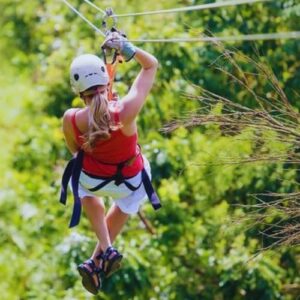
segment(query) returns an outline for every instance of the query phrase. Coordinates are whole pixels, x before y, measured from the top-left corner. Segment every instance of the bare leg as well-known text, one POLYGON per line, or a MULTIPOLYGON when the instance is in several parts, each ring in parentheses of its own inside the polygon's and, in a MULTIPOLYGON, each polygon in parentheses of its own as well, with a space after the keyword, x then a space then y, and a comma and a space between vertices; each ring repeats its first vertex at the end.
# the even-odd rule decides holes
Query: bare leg
POLYGON ((117 236, 121 231, 127 221, 129 217, 129 215, 123 212, 122 212, 120 208, 114 204, 113 204, 109 210, 106 216, 106 220, 108 228, 111 241, 113 242, 117 236))
POLYGON ((96 197, 87 196, 82 198, 82 203, 84 210, 85 211, 93 229, 99 241, 101 241, 101 247, 104 252, 111 244, 110 236, 105 215, 105 208, 102 199, 99 199, 96 197))
MULTIPOLYGON (((106 221, 105 212, 105 208, 102 199, 98 199, 97 197, 88 196, 81 199, 84 210, 98 239, 101 243, 102 250, 106 250, 111 244, 109 233, 106 221)), ((77 267, 82 278, 82 282, 84 287, 89 291, 95 295, 101 285, 101 281, 92 264, 85 262, 77 267), (90 281, 92 277, 93 282, 90 281)), ((95 259, 94 262, 97 267, 97 262, 95 259)))
MULTIPOLYGON (((106 216, 106 222, 108 229, 110 237, 111 243, 114 241, 117 236, 121 231, 129 217, 129 215, 125 213, 122 212, 119 207, 114 204, 113 204, 109 210, 106 216)), ((97 263, 96 257, 103 249, 102 244, 101 247, 99 242, 98 242, 91 258, 97 263)))

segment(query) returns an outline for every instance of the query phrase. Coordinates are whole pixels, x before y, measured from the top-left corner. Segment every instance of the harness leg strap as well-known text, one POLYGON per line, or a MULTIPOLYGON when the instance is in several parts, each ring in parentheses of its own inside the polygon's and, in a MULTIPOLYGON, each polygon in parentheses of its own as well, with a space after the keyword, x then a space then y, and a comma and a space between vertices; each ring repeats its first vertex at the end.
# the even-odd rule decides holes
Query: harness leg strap
POLYGON ((70 228, 75 226, 79 224, 81 212, 81 201, 78 193, 79 183, 79 179, 82 167, 83 157, 84 151, 80 150, 77 155, 74 165, 72 175, 71 182, 73 191, 74 201, 73 211, 71 219, 69 226, 70 228))
POLYGON ((158 197, 153 187, 149 177, 144 167, 142 170, 142 181, 144 185, 147 195, 154 209, 157 210, 162 207, 162 206, 158 197))
MULTIPOLYGON (((62 204, 66 204, 67 198, 67 189, 70 178, 73 192, 74 199, 74 203, 72 215, 69 227, 73 227, 79 224, 82 207, 81 206, 81 201, 78 190, 79 186, 79 179, 82 168, 84 154, 84 150, 80 150, 75 157, 70 160, 65 169, 62 179, 62 186, 61 190, 60 201, 62 204)), ((135 187, 125 180, 122 174, 122 169, 125 165, 126 161, 117 165, 117 170, 116 175, 109 178, 97 186, 88 190, 95 191, 102 188, 110 182, 114 180, 116 185, 123 183, 130 189, 133 191, 137 190, 141 185, 143 183, 146 193, 152 205, 155 210, 159 209, 162 206, 158 197, 153 187, 150 179, 144 167, 142 170, 142 179, 139 185, 135 187)))
POLYGON ((96 186, 92 188, 88 189, 89 191, 94 192, 99 190, 108 184, 112 181, 114 180, 111 179, 110 179, 103 181, 103 182, 96 186))
POLYGON ((72 158, 68 163, 63 174, 62 179, 61 186, 60 203, 66 205, 67 197, 67 190, 69 181, 72 175, 73 167, 74 169, 75 158, 72 158))

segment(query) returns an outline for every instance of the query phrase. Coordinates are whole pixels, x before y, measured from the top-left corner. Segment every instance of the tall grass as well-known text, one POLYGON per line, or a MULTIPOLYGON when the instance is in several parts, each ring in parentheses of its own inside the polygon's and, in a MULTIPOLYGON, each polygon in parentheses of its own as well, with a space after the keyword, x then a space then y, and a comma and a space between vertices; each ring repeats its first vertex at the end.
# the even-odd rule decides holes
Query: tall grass
MULTIPOLYGON (((217 125, 223 135, 237 136, 244 130, 251 130, 253 134, 249 136, 254 146, 253 154, 237 158, 233 157, 227 157, 217 164, 240 164, 262 162, 271 164, 280 163, 289 168, 296 168, 300 161, 300 125, 300 115, 297 109, 291 105, 279 81, 270 67, 259 59, 259 55, 254 59, 234 49, 230 50, 218 44, 221 54, 213 64, 216 69, 227 76, 230 84, 236 85, 244 92, 250 95, 255 105, 252 107, 239 103, 198 86, 193 86, 194 90, 192 94, 183 95, 188 99, 199 102, 199 110, 188 114, 183 117, 174 120, 164 126, 163 131, 170 132, 182 126, 189 128, 212 124, 217 125)), ((275 191, 268 193, 262 191, 254 196, 257 201, 256 205, 246 205, 245 208, 250 212, 242 220, 249 223, 253 226, 263 226, 262 234, 274 241, 268 248, 281 245, 300 245, 300 193, 296 190, 290 193, 280 193, 275 191), (271 216, 275 217, 277 222, 268 222, 271 216)), ((295 177, 294 187, 299 186, 295 177)))

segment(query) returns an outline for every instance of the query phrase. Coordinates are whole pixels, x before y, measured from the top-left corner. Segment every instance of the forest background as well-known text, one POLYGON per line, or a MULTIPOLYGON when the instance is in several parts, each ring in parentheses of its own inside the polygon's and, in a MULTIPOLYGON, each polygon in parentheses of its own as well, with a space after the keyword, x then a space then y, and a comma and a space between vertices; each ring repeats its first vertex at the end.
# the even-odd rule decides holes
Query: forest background
MULTIPOLYGON (((168 300, 173 299, 234 300, 245 299, 252 300, 299 299, 300 289, 299 265, 300 255, 298 244, 271 246, 283 240, 276 236, 276 224, 297 224, 298 218, 290 219, 270 206, 259 211, 266 216, 259 221, 249 218, 257 204, 274 200, 267 195, 257 196, 266 193, 288 194, 297 193, 299 175, 296 164, 287 163, 289 155, 298 153, 292 138, 280 139, 275 130, 259 128, 260 143, 256 142, 257 131, 250 126, 228 133, 222 125, 208 122, 194 126, 176 126, 177 130, 165 132, 161 129, 174 119, 187 120, 204 112, 209 116, 223 116, 223 105, 216 101, 206 106, 201 97, 204 89, 227 98, 234 103, 257 111, 261 109, 257 95, 264 95, 271 103, 278 95, 266 76, 255 76, 255 60, 272 69, 278 80, 277 84, 285 93, 296 114, 299 109, 300 64, 299 60, 300 44, 298 39, 228 43, 223 45, 212 43, 142 43, 136 44, 154 54, 160 63, 155 86, 138 120, 140 141, 143 151, 151 163, 154 183, 164 207, 156 213, 147 202, 142 211, 153 227, 154 233, 150 234, 138 217, 132 217, 115 244, 125 257, 122 269, 106 282, 96 299, 168 300), (246 76, 250 89, 236 81, 231 74, 246 76), (235 58, 242 68, 238 71, 229 58, 235 58), (269 158, 248 160, 262 156, 269 158)), ((76 265, 88 257, 96 242, 85 216, 74 230, 68 229, 72 200, 64 207, 58 203, 61 176, 64 166, 70 155, 66 149, 61 130, 61 119, 65 109, 82 105, 80 100, 72 93, 69 83, 69 64, 76 55, 87 52, 100 54, 101 37, 61 1, 36 1, 1 0, 0 39, 1 78, 0 147, 1 190, 0 195, 0 280, 1 299, 92 299, 91 295, 84 290, 76 270, 76 265)), ((117 25, 132 39, 195 37, 204 34, 220 36, 235 36, 243 34, 285 32, 299 30, 300 3, 296 0, 276 1, 173 14, 120 18, 117 25)), ((132 1, 93 1, 103 9, 111 6, 117 14, 211 3, 204 0, 132 1)), ((125 94, 138 70, 136 61, 119 65, 115 86, 120 95, 125 94)), ((83 1, 73 0, 72 4, 97 26, 101 27, 101 14, 83 1)))

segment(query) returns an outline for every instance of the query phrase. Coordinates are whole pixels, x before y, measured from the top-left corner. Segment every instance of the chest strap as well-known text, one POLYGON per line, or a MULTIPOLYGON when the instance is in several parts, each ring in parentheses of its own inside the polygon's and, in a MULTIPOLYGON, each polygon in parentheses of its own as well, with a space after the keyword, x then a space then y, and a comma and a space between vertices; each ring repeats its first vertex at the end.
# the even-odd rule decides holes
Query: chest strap
MULTIPOLYGON (((61 187, 60 202, 65 205, 67 200, 67 192, 68 184, 71 178, 71 184, 73 193, 74 201, 73 211, 70 222, 69 227, 73 227, 79 224, 81 212, 81 201, 78 193, 79 183, 79 179, 82 168, 84 152, 80 150, 75 157, 72 158, 68 163, 64 171, 62 178, 61 187)), ((141 172, 142 178, 140 184, 136 187, 129 183, 126 179, 122 174, 122 169, 127 165, 131 164, 134 158, 130 158, 128 161, 122 162, 118 164, 114 164, 117 168, 116 174, 114 176, 107 178, 100 184, 88 190, 93 192, 99 190, 109 183, 115 181, 116 186, 124 183, 130 190, 134 191, 138 189, 144 183, 145 190, 148 197, 155 211, 161 207, 160 201, 153 187, 150 179, 144 167, 141 172)))

